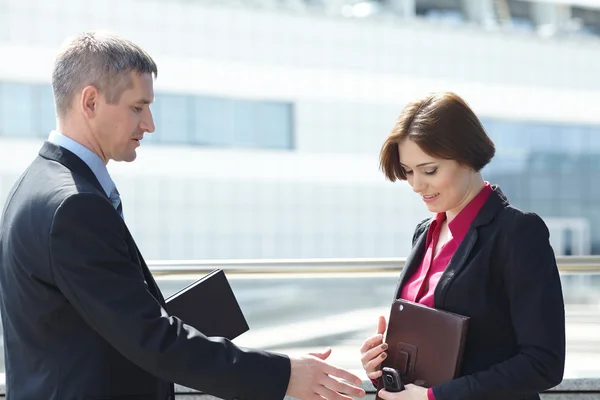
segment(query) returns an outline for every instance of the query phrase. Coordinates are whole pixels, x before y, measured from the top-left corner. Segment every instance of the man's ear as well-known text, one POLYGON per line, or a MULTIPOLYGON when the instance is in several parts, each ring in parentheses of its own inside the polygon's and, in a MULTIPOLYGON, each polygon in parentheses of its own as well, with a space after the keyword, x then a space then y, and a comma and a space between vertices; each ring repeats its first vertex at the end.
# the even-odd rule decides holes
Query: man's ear
POLYGON ((85 117, 89 119, 93 119, 96 115, 98 104, 99 96, 99 92, 97 88, 91 85, 89 85, 82 90, 79 105, 81 111, 85 117))

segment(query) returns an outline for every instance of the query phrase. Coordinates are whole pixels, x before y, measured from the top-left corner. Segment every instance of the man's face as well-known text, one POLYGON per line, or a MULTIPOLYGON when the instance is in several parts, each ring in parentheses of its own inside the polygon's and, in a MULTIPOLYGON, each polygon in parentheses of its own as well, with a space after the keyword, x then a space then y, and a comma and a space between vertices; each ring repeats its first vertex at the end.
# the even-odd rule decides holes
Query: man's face
POLYGON ((115 104, 109 104, 103 95, 99 96, 97 112, 94 122, 93 130, 106 162, 109 160, 130 162, 136 159, 136 150, 143 138, 145 133, 152 133, 155 128, 150 106, 154 99, 153 84, 153 79, 151 74, 131 72, 130 79, 130 84, 115 104))

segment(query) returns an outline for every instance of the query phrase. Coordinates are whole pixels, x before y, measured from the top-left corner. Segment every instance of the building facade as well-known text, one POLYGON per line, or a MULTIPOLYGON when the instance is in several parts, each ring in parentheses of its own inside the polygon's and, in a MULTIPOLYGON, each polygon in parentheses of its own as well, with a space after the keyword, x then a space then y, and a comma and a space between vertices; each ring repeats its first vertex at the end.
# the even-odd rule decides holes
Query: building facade
POLYGON ((549 225, 556 254, 600 253, 600 189, 596 184, 600 175, 600 79, 600 40, 590 28, 581 34, 542 36, 535 30, 490 28, 467 22, 449 24, 423 12, 424 3, 441 6, 447 2, 415 2, 414 13, 398 12, 390 4, 367 2, 381 11, 362 18, 358 2, 340 2, 340 14, 309 2, 244 2, 108 0, 88 3, 77 0, 0 0, 0 204, 55 124, 50 79, 53 57, 63 39, 78 32, 94 29, 109 30, 134 40, 152 54, 159 66, 153 110, 157 130, 143 141, 133 164, 112 163, 108 166, 122 195, 126 220, 147 259, 192 259, 330 257, 392 257, 408 255, 415 224, 430 215, 420 199, 406 183, 387 183, 378 168, 379 149, 405 103, 432 91, 453 90, 470 102, 497 145, 497 156, 484 171, 485 179, 499 184, 515 206, 538 213, 549 225))

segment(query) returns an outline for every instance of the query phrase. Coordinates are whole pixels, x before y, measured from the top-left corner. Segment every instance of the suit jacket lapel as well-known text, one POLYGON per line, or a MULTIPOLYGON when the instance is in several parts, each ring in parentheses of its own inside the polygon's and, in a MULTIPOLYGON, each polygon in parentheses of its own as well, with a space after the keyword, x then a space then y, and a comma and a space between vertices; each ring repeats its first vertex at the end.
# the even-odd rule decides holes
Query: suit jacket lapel
POLYGON ((465 266, 472 250, 478 238, 478 228, 491 222, 501 209, 508 205, 508 201, 500 189, 497 185, 493 185, 493 191, 488 199, 475 218, 469 230, 460 244, 441 277, 435 290, 434 297, 434 303, 436 308, 443 308, 444 297, 454 277, 458 275, 465 266))
POLYGON ((56 161, 82 177, 96 188, 107 198, 106 194, 100 183, 93 172, 84 161, 80 159, 77 155, 66 149, 47 141, 45 141, 39 152, 39 156, 49 160, 56 161))
POLYGON ((467 233, 460 244, 441 277, 434 292, 434 303, 437 309, 443 305, 443 299, 447 291, 450 281, 457 275, 464 266, 477 240, 478 235, 477 230, 472 227, 467 233))
POLYGON ((407 258, 403 268, 396 288, 394 300, 398 299, 400 296, 402 288, 407 279, 408 279, 419 265, 424 256, 428 227, 421 234, 418 238, 411 252, 407 258))
POLYGON ((166 307, 166 303, 164 298, 149 268, 138 250, 138 256, 140 259, 140 264, 145 280, 148 285, 150 292, 165 309, 166 307))
POLYGON ((493 185, 493 191, 473 221, 467 233, 460 244, 446 269, 452 272, 452 276, 458 274, 465 264, 478 238, 478 228, 491 222, 500 210, 509 203, 497 185, 493 185))
POLYGON ((145 261, 134 239, 125 223, 125 228, 129 239, 133 245, 135 249, 135 254, 136 258, 144 279, 147 285, 150 292, 164 308, 166 305, 164 298, 145 261))
MULTIPOLYGON (((83 160, 70 151, 50 142, 45 141, 39 153, 40 156, 46 159, 59 162, 70 170, 80 175, 98 189, 98 191, 108 198, 100 183, 93 172, 83 160)), ((132 242, 135 247, 138 264, 151 294, 158 300, 161 305, 165 306, 165 302, 160 290, 144 260, 133 238, 126 225, 124 224, 128 237, 132 242)))

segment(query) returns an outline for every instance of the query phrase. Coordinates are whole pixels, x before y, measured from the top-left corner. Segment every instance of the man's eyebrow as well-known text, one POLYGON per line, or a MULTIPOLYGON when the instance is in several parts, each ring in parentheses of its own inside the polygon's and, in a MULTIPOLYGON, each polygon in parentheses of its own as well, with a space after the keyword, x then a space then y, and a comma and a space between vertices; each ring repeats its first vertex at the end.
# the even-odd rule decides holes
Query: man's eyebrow
POLYGON ((141 98, 143 99, 139 99, 136 103, 137 104, 151 104, 154 102, 151 100, 147 100, 149 99, 141 98))

